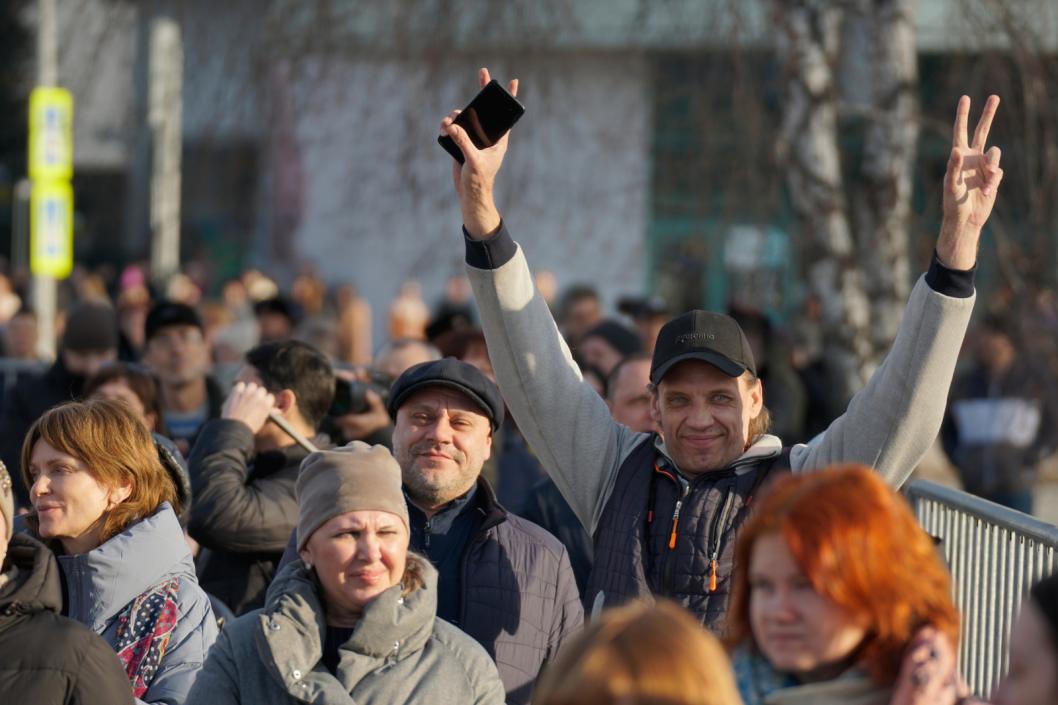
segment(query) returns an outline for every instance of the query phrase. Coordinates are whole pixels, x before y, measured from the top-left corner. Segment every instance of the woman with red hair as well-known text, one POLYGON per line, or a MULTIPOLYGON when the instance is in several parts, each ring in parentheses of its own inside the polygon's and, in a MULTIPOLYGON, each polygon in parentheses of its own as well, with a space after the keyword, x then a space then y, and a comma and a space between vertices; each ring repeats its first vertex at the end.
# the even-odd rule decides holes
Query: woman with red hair
POLYGON ((755 510, 739 536, 736 552, 737 566, 729 623, 738 686, 746 705, 790 705, 797 703, 856 705, 954 704, 962 693, 954 670, 959 618, 952 600, 949 575, 928 535, 920 528, 907 503, 866 466, 839 465, 814 473, 787 476, 777 481, 755 510))

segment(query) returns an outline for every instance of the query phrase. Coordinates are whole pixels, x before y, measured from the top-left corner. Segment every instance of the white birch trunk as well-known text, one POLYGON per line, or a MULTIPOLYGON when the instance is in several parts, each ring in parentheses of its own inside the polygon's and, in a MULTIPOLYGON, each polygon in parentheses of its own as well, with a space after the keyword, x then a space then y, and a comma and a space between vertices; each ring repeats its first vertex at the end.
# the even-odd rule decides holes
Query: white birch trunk
POLYGON ((856 173, 858 179, 853 188, 857 242, 871 308, 871 339, 876 363, 885 354, 896 335, 910 290, 909 243, 912 179, 919 128, 917 97, 917 58, 913 20, 915 0, 873 0, 860 3, 865 10, 868 43, 861 45, 870 71, 871 105, 864 142, 863 159, 856 173))
POLYGON ((777 28, 777 51, 786 82, 783 122, 778 147, 780 161, 785 169, 790 197, 800 226, 811 291, 818 297, 821 306, 825 357, 849 393, 861 386, 873 368, 875 356, 870 334, 870 305, 851 230, 838 146, 837 103, 834 69, 840 49, 844 7, 837 3, 806 0, 778 0, 774 5, 777 28))

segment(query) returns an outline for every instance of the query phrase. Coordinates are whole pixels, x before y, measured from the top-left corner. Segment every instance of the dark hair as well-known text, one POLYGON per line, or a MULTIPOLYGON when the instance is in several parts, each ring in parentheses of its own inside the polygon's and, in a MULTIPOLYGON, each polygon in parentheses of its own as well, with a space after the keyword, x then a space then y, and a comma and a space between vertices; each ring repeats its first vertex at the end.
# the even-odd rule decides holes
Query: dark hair
POLYGON ((1056 573, 1038 582, 1031 588, 1030 595, 1039 610, 1043 615, 1047 623, 1047 630, 1055 649, 1058 649, 1058 571, 1056 573))
POLYGON ((288 319, 292 324, 296 324, 300 317, 296 306, 286 298, 277 296, 272 298, 259 301, 254 304, 254 312, 256 316, 260 316, 268 314, 275 314, 280 315, 288 319))
POLYGON ((164 424, 160 385, 156 376, 144 366, 130 363, 117 362, 105 365, 94 375, 87 380, 82 391, 82 398, 88 399, 101 387, 112 382, 124 382, 139 399, 146 414, 155 414, 155 423, 152 432, 164 434, 164 424))
POLYGON ((274 394, 287 388, 294 393, 298 409, 307 423, 316 428, 327 414, 333 399, 335 388, 335 377, 330 362, 319 350, 303 342, 290 340, 262 344, 248 351, 245 356, 246 363, 256 370, 264 387, 274 394))

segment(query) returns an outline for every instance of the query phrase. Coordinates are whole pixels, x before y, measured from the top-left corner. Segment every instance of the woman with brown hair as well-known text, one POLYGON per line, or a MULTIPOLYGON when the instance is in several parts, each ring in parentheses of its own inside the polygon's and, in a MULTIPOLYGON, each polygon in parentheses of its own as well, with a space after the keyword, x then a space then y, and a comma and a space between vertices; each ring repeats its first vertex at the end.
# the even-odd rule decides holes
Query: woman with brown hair
POLYGON ((22 447, 22 469, 33 507, 26 523, 55 551, 67 588, 65 613, 102 636, 117 651, 138 701, 150 703, 183 703, 217 633, 208 598, 198 585, 191 556, 174 512, 177 488, 162 466, 148 430, 124 403, 109 400, 64 404, 47 411, 31 428, 22 447))
POLYGON ((719 642, 682 608, 672 602, 662 601, 655 605, 636 603, 606 611, 561 649, 556 660, 546 668, 536 688, 533 705, 741 705, 728 658, 719 642))
POLYGON ((733 598, 729 615, 729 639, 735 647, 734 662, 740 692, 747 705, 790 705, 800 703, 855 705, 950 704, 964 694, 955 672, 955 653, 960 619, 951 597, 950 578, 930 538, 919 526, 907 503, 866 466, 850 464, 781 478, 762 499, 740 534, 736 550, 733 598))

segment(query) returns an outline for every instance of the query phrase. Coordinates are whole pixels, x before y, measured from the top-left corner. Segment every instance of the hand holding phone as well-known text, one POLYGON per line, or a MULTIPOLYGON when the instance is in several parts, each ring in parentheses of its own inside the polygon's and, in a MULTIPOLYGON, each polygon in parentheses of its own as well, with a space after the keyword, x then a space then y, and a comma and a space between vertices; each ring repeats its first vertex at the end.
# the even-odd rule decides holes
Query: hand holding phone
MULTIPOLYGON (((490 80, 467 106, 454 118, 453 123, 464 129, 474 146, 480 149, 486 149, 496 144, 513 126, 525 112, 524 106, 495 80, 490 80)), ((462 151, 451 137, 445 134, 438 137, 439 144, 461 164, 465 163, 465 157, 462 151)))
MULTIPOLYGON (((502 222, 493 197, 493 190, 497 174, 502 165, 508 144, 509 132, 500 131, 492 133, 502 135, 490 146, 484 149, 476 146, 467 130, 455 122, 461 113, 454 111, 441 121, 441 136, 451 139, 458 154, 452 154, 456 160, 452 164, 453 183, 459 200, 465 230, 472 239, 483 239, 496 232, 502 222)), ((479 85, 483 90, 492 82, 488 68, 481 68, 478 72, 479 85)), ((518 80, 514 79, 508 83, 508 95, 512 98, 518 94, 518 80)), ((482 126, 481 133, 488 135, 490 131, 483 126, 489 121, 482 118, 482 113, 475 111, 478 122, 482 126)), ((442 145, 446 145, 446 140, 440 139, 442 145)))

